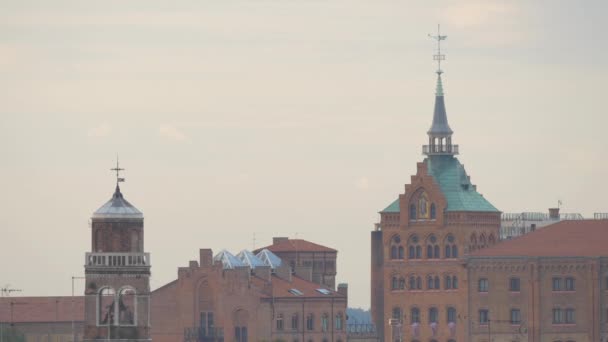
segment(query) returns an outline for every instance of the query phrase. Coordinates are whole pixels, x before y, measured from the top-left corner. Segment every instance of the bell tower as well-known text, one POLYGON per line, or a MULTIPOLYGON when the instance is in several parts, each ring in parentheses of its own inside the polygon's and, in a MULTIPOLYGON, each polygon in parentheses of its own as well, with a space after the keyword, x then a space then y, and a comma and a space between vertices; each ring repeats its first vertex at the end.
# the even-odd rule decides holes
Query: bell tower
POLYGON ((93 213, 91 220, 91 251, 85 254, 85 276, 86 280, 85 297, 85 322, 84 341, 150 341, 150 288, 149 284, 150 270, 150 254, 144 252, 144 225, 143 214, 123 197, 119 184, 125 180, 119 176, 121 169, 118 163, 114 169, 117 180, 115 191, 111 199, 93 213))

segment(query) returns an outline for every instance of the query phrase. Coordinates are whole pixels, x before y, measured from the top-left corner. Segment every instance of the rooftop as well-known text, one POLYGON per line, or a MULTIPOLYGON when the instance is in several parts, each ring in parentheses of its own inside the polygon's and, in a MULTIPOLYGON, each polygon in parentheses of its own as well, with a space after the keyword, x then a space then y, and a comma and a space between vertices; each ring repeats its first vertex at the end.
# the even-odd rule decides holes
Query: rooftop
MULTIPOLYGON (((458 211, 481 212, 500 212, 476 190, 476 186, 470 182, 470 178, 466 172, 463 165, 454 156, 448 155, 437 155, 428 157, 423 161, 427 164, 428 173, 435 179, 447 201, 447 206, 446 211, 458 212, 458 211)), ((384 209, 381 213, 396 213, 400 212, 399 199, 397 199, 384 209)))
POLYGON ((305 280, 296 276, 292 276, 291 282, 276 276, 272 276, 272 295, 274 298, 297 297, 319 297, 323 298, 332 297, 343 297, 343 295, 337 292, 322 286, 316 283, 305 280))
POLYGON ((93 214, 92 218, 134 218, 141 219, 143 218, 143 214, 123 197, 123 195, 120 190, 120 188, 117 183, 115 191, 111 199, 98 209, 93 214))
POLYGON ((271 245, 255 250, 254 253, 258 252, 264 249, 266 249, 274 253, 281 252, 337 252, 336 250, 331 248, 320 245, 301 239, 288 239, 286 238, 271 245))
POLYGON ((529 257, 593 257, 608 256, 608 250, 605 245, 608 240, 608 220, 571 220, 559 222, 527 234, 509 240, 503 241, 493 246, 471 253, 469 257, 518 257, 522 256, 529 257))
POLYGON ((84 296, 77 296, 73 297, 0 297, 0 322, 11 322, 11 306, 12 308, 12 322, 17 323, 52 322, 70 322, 72 319, 76 321, 84 321, 84 296))

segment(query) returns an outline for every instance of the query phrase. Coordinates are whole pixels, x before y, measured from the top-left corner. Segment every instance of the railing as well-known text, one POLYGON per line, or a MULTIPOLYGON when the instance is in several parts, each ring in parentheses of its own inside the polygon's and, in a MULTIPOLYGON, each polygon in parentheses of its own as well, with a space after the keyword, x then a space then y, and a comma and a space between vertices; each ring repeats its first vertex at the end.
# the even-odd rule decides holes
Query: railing
POLYGON ((608 213, 594 213, 594 219, 599 220, 608 219, 608 213))
POLYGON ((206 342, 219 341, 223 340, 224 334, 223 328, 215 327, 211 328, 199 327, 191 327, 189 328, 184 328, 184 342, 206 342))
POLYGON ((434 154, 459 154, 459 146, 457 145, 424 145, 423 144, 422 149, 423 154, 429 155, 434 154))
POLYGON ((125 266, 130 267, 135 267, 150 266, 150 253, 99 253, 86 253, 85 260, 85 266, 112 267, 121 267, 125 266))
POLYGON ((347 324, 347 327, 346 325, 348 335, 364 335, 375 334, 377 333, 376 328, 374 324, 365 323, 361 324, 356 323, 354 324, 347 324))

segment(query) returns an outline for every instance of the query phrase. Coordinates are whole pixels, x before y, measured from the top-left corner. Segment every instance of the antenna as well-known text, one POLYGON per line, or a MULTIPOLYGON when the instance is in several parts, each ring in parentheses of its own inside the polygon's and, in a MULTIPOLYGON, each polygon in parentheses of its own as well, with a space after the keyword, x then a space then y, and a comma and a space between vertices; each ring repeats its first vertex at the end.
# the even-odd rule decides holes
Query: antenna
POLYGON ((11 289, 9 284, 5 285, 5 287, 1 288, 0 291, 2 297, 9 297, 12 292, 19 292, 23 291, 20 289, 16 289, 12 288, 11 289))
POLYGON ((252 241, 253 246, 252 251, 255 250, 256 240, 255 232, 253 232, 253 236, 252 241))
POLYGON ((441 69, 441 61, 446 59, 445 58, 445 54, 441 54, 441 41, 447 39, 447 35, 441 35, 440 32, 440 26, 438 23, 438 26, 437 35, 434 36, 430 34, 428 34, 429 37, 435 39, 437 42, 437 54, 433 55, 433 60, 437 61, 438 65, 438 68, 436 72, 439 75, 444 72, 441 69))
POLYGON ((109 170, 116 172, 117 186, 119 182, 124 182, 125 180, 125 178, 120 177, 120 171, 124 171, 125 170, 124 168, 120 168, 118 155, 117 153, 116 163, 116 167, 109 170))

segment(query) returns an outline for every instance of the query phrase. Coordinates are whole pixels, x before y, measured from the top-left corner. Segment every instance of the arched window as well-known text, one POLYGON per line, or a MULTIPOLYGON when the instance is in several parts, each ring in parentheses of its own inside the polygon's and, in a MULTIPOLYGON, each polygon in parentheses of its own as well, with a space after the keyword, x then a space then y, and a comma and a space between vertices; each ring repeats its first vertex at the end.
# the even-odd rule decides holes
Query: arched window
POLYGON ((411 290, 415 290, 416 288, 416 280, 414 276, 410 276, 409 279, 409 289, 411 290))
POLYGON ((394 307, 392 311, 392 318, 394 319, 401 320, 402 318, 402 312, 400 307, 394 307))
POLYGON ((457 258, 458 256, 458 249, 456 245, 452 245, 452 258, 457 258))
POLYGON ((430 207, 430 218, 432 219, 436 219, 436 207, 434 203, 432 203, 430 207))
POLYGON ((421 247, 419 244, 419 240, 417 235, 412 235, 408 240, 408 257, 411 259, 420 259, 421 257, 421 247))
POLYGON ((97 304, 98 308, 98 325, 113 325, 115 321, 115 300, 116 294, 114 289, 109 287, 104 287, 99 291, 98 296, 97 304))
POLYGON ((458 255, 458 253, 456 245, 454 236, 452 234, 448 234, 445 239, 444 241, 445 251, 445 255, 444 253, 445 258, 456 258, 458 255))
POLYGON ((404 277, 400 277, 399 280, 399 288, 400 290, 404 290, 405 288, 405 282, 406 282, 404 277))
POLYGON ((448 290, 452 288, 452 276, 448 275, 446 276, 445 277, 444 286, 446 290, 448 290))
POLYGON ((429 323, 437 323, 438 321, 438 309, 433 307, 429 309, 429 323))
POLYGON ((310 331, 314 330, 314 315, 311 313, 307 315, 306 322, 306 328, 309 332, 310 331))
POLYGON ((411 309, 410 317, 412 325, 414 323, 420 323, 420 310, 417 308, 415 307, 411 309))
POLYGON ((321 323, 321 327, 323 332, 327 332, 328 330, 329 323, 328 320, 328 314, 323 314, 322 316, 321 323))
POLYGON ((419 290, 423 289, 422 288, 422 282, 421 277, 418 276, 416 279, 416 288, 419 290))
POLYGON ((404 252, 403 247, 401 243, 401 239, 399 235, 396 235, 392 237, 391 242, 390 255, 390 259, 403 259, 404 257, 404 252))
POLYGON ((338 313, 335 317, 335 330, 340 331, 343 329, 343 317, 342 313, 338 313))
POLYGON ((409 219, 412 220, 416 220, 416 208, 415 204, 411 204, 410 206, 409 213, 409 219))
POLYGON ((279 331, 283 331, 284 329, 284 318, 283 314, 278 314, 276 320, 276 330, 279 331))
POLYGON ((454 289, 458 289, 458 281, 457 276, 453 276, 452 279, 452 288, 454 289))
POLYGON ((391 281, 392 287, 391 285, 392 290, 394 290, 398 289, 398 278, 395 276, 392 277, 392 283, 391 281))
POLYGON ((440 280, 439 276, 435 276, 434 279, 434 289, 440 289, 440 280))
POLYGON ((434 289, 434 284, 433 277, 429 275, 428 277, 427 275, 427 289, 434 289))
POLYGON ((452 307, 448 307, 447 312, 447 322, 450 323, 455 323, 456 321, 456 309, 452 307))
POLYGON ((440 251, 437 239, 434 235, 430 235, 427 239, 427 258, 430 259, 439 258, 440 256, 440 251))
POLYGON ((297 331, 299 327, 299 317, 297 313, 296 313, 292 315, 291 320, 291 329, 295 331, 297 331))
POLYGON ((124 287, 119 292, 119 303, 118 307, 119 311, 118 316, 120 325, 135 325, 136 319, 135 317, 136 313, 136 293, 134 289, 130 287, 124 287))

